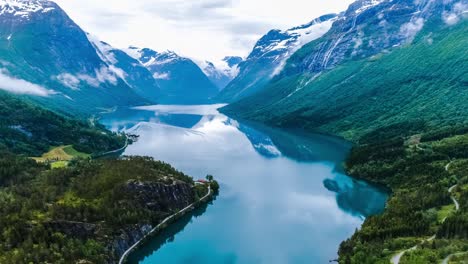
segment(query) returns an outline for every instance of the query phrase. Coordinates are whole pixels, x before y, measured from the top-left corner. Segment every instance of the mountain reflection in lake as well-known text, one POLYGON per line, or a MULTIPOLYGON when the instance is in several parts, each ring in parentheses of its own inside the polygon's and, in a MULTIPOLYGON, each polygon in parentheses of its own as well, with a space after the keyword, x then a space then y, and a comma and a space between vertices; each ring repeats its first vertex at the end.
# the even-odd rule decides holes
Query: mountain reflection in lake
POLYGON ((384 207, 387 196, 385 192, 366 183, 354 180, 341 173, 341 165, 351 145, 336 138, 319 135, 304 136, 262 126, 238 122, 221 114, 216 110, 220 105, 207 106, 153 106, 122 110, 104 116, 102 122, 111 129, 140 135, 139 141, 128 147, 124 155, 144 155, 168 162, 185 173, 197 178, 202 178, 207 174, 212 174, 221 184, 221 193, 215 202, 200 216, 193 218, 189 215, 131 256, 131 263, 327 263, 329 259, 334 259, 340 242, 353 234, 354 230, 361 225, 364 217, 381 212, 384 207))

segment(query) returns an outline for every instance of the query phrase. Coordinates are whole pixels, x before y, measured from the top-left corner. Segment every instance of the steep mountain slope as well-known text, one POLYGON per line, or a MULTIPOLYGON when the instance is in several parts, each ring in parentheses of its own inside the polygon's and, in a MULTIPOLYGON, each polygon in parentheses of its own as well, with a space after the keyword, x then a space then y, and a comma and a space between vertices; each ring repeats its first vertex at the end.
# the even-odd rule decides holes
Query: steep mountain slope
POLYGON ((126 52, 132 57, 139 60, 153 75, 161 89, 161 99, 158 101, 162 103, 193 104, 208 103, 218 92, 218 88, 214 85, 197 65, 190 59, 182 57, 171 51, 159 53, 148 48, 140 49, 131 46, 126 52))
POLYGON ((281 71, 287 59, 303 45, 311 41, 320 37, 328 31, 337 17, 336 15, 325 15, 305 25, 284 31, 278 30, 272 30, 258 41, 247 59, 239 64, 239 73, 233 81, 219 94, 218 99, 227 102, 232 102, 253 94, 259 91, 277 74, 281 71))
POLYGON ((48 96, 33 98, 51 107, 88 113, 95 111, 99 108, 107 108, 121 105, 142 104, 146 102, 140 96, 119 77, 115 67, 102 60, 84 32, 67 15, 60 7, 51 1, 43 0, 0 0, 0 66, 2 74, 10 78, 21 79, 42 87, 49 91, 48 96))
POLYGON ((348 9, 336 22, 328 33, 322 38, 310 43, 293 55, 282 74, 284 76, 303 72, 310 73, 319 73, 324 70, 333 68, 347 61, 365 58, 411 43, 430 17, 441 17, 455 5, 455 1, 422 0, 418 1, 408 0, 359 0, 351 4, 348 9))
POLYGON ((142 65, 139 61, 133 58, 123 51, 115 48, 105 42, 99 40, 95 37, 88 34, 88 37, 98 52, 98 54, 101 58, 104 61, 109 65, 110 69, 139 95, 144 98, 152 101, 153 102, 158 102, 161 96, 160 88, 156 80, 148 69, 142 65))
POLYGON ((239 71, 237 66, 244 60, 240 57, 229 56, 224 58, 220 64, 216 65, 214 63, 207 61, 199 63, 198 64, 205 74, 218 88, 220 90, 224 89, 237 75, 239 71))
MULTIPOLYGON (((356 52, 365 57, 376 54, 368 58, 356 60, 350 51, 344 51, 349 44, 339 44, 332 53, 333 63, 317 64, 321 60, 309 60, 313 57, 326 55, 313 48, 326 43, 343 43, 343 38, 335 33, 336 28, 319 40, 304 47, 290 59, 285 71, 268 86, 263 92, 227 107, 224 111, 244 118, 257 120, 280 126, 303 127, 310 130, 320 130, 341 135, 349 139, 358 139, 366 134, 384 127, 397 126, 407 123, 416 123, 431 126, 466 122, 468 115, 465 105, 468 98, 466 87, 468 72, 467 66, 468 54, 465 48, 468 44, 467 23, 463 17, 466 12, 466 6, 461 2, 419 1, 426 11, 416 12, 420 7, 410 5, 413 1, 384 1, 377 10, 372 11, 377 5, 360 12, 354 11, 359 18, 361 13, 372 12, 368 22, 359 22, 371 28, 379 25, 374 18, 391 20, 394 15, 400 20, 401 28, 412 21, 415 15, 424 17, 424 28, 414 28, 418 33, 409 39, 398 34, 394 38, 383 31, 377 31, 367 37, 365 48, 359 48, 356 52), (385 49, 377 43, 386 43, 385 39, 398 39, 402 46, 385 49), (341 56, 342 65, 317 74, 318 69, 339 64, 340 53, 347 54, 352 57, 341 56), (390 17, 389 12, 398 12, 390 17), (397 8, 405 4, 407 8, 397 8), (379 13, 386 14, 383 18, 379 13)), ((357 8, 353 4, 347 14, 357 8)), ((351 29, 345 28, 346 33, 351 29)))

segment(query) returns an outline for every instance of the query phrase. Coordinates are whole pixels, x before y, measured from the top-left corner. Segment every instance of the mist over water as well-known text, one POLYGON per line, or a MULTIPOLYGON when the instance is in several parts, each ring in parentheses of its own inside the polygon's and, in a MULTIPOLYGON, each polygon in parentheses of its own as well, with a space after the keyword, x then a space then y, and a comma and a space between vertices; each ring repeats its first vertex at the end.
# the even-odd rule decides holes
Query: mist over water
POLYGON ((367 216, 382 212, 387 196, 384 191, 342 174, 340 166, 350 147, 348 143, 335 138, 318 135, 305 137, 279 130, 248 124, 242 124, 217 112, 219 105, 209 106, 157 106, 126 109, 104 116, 102 122, 111 129, 140 135, 139 141, 128 147, 124 155, 146 155, 167 162, 196 179, 212 173, 221 185, 220 195, 208 207, 197 210, 166 230, 143 248, 132 255, 130 259, 132 263, 325 263, 337 257, 336 253, 340 242, 353 234, 367 216))

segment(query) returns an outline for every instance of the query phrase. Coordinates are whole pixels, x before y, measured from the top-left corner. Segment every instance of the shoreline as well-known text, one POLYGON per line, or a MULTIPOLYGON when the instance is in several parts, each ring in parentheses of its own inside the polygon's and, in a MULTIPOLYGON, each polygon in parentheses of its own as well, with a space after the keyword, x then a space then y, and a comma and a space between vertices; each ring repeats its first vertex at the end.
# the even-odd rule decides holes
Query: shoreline
POLYGON ((150 231, 123 253, 118 262, 118 264, 123 264, 127 263, 127 257, 146 242, 146 240, 150 239, 168 226, 172 221, 176 221, 187 213, 192 211, 196 208, 202 203, 206 203, 213 199, 213 192, 211 188, 210 184, 208 184, 208 193, 204 196, 186 207, 175 213, 167 217, 162 221, 155 227, 150 231))

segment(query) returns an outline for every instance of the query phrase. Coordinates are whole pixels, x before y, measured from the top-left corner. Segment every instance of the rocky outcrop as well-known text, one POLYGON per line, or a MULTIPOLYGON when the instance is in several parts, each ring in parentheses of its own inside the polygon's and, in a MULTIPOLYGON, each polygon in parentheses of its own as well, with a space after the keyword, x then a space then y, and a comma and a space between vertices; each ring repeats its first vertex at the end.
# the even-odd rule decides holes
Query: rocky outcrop
POLYGON ((173 184, 169 185, 157 182, 142 182, 133 180, 126 183, 124 188, 125 193, 131 196, 133 200, 141 206, 153 211, 174 212, 183 208, 194 202, 195 198, 195 194, 191 185, 183 182, 174 182, 173 184))
MULTIPOLYGON (((143 182, 135 180, 129 180, 123 187, 122 191, 123 195, 130 197, 137 205, 155 212, 159 212, 163 215, 170 215, 186 207, 195 201, 195 194, 192 185, 184 182, 174 180, 172 184, 168 184, 159 182, 143 182)), ((117 232, 117 235, 112 238, 108 244, 108 250, 110 253, 109 263, 117 263, 120 258, 124 253, 128 249, 137 242, 144 238, 155 226, 148 224, 141 224, 125 228, 117 232)))
POLYGON ((153 229, 153 226, 149 225, 140 225, 126 230, 122 230, 120 236, 114 239, 111 243, 108 248, 112 255, 112 259, 108 263, 118 263, 118 261, 123 254, 128 249, 134 244, 139 241, 153 229))

